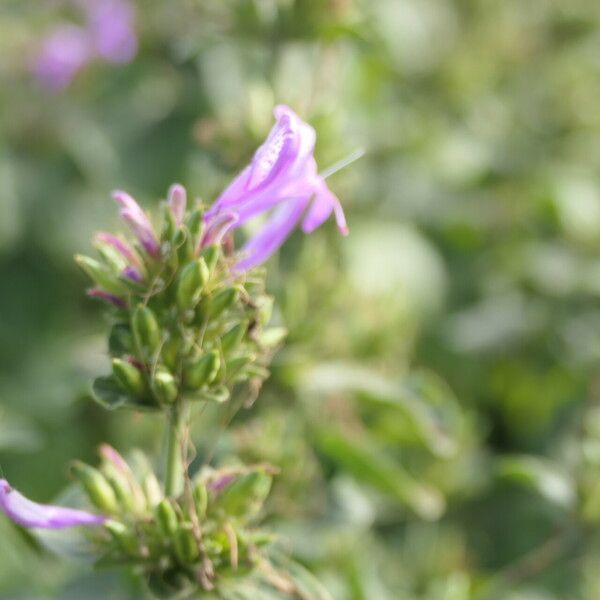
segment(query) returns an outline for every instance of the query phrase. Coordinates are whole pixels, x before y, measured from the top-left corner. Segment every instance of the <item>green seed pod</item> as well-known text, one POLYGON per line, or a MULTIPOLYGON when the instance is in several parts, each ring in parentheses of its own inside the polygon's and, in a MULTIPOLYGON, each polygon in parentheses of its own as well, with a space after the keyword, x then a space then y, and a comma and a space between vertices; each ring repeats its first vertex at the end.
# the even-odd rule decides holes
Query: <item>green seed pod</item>
POLYGON ((143 304, 138 304, 133 313, 132 318, 132 328, 136 342, 139 348, 144 354, 146 358, 152 357, 160 345, 161 339, 160 327, 152 310, 143 304))
POLYGON ((163 499, 156 508, 156 516, 160 531, 166 537, 170 537, 174 535, 177 530, 179 525, 177 515, 171 503, 167 499, 163 499))
POLYGON ((113 273, 105 266, 99 262, 89 257, 81 255, 75 255, 75 261, 90 278, 95 283, 108 292, 119 295, 127 293, 128 289, 124 282, 120 280, 118 276, 113 273))
POLYGON ((205 385, 209 385, 215 378, 219 370, 221 362, 219 354, 214 350, 203 355, 198 359, 189 363, 185 369, 184 374, 185 381, 188 386, 193 389, 199 388, 205 385))
POLYGON ((221 348, 224 355, 231 353, 241 342, 247 330, 248 325, 245 321, 237 324, 227 331, 221 338, 221 348))
POLYGON ((239 292, 238 288, 233 287, 229 288, 226 288, 220 291, 211 298, 207 308, 207 316, 212 319, 218 318, 221 314, 232 306, 237 300, 239 296, 239 292))
POLYGON ((128 362, 118 358, 112 358, 113 375, 123 388, 135 396, 140 396, 144 394, 146 388, 143 375, 140 370, 128 362))
POLYGON ((201 293, 209 277, 209 272, 204 259, 200 258, 190 263, 184 267, 179 277, 177 288, 177 304, 181 310, 186 310, 194 307, 200 298, 201 293))
POLYGON ((175 537, 175 549, 177 556, 181 562, 188 563, 193 563, 199 558, 199 550, 198 545, 192 531, 191 524, 185 524, 181 525, 177 531, 175 537))
POLYGON ((72 469, 74 475, 80 482, 83 486, 91 502, 98 508, 103 511, 108 513, 115 512, 118 508, 117 499, 114 490, 103 475, 96 469, 78 461, 73 464, 72 469))
POLYGON ((175 401, 179 392, 176 380, 166 367, 158 367, 153 376, 151 385, 153 393, 159 402, 168 404, 175 401))
POLYGON ((203 249, 201 255, 204 259, 208 268, 210 273, 212 274, 215 268, 217 263, 220 256, 220 247, 217 245, 210 245, 203 249))
POLYGON ((197 514, 200 519, 203 519, 206 515, 208 503, 208 495, 206 487, 202 481, 198 480, 194 484, 192 492, 193 492, 194 503, 197 514))

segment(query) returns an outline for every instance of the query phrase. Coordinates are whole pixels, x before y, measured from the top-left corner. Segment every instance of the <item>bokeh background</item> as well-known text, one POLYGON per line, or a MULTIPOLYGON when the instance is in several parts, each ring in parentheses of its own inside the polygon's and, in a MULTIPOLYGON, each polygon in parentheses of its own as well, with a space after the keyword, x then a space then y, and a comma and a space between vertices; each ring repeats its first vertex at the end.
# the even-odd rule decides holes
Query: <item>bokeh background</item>
MULTIPOLYGON (((269 265, 269 288, 278 297, 278 318, 291 332, 258 403, 219 434, 222 415, 208 413, 194 435, 200 458, 216 445, 216 462, 228 456, 271 462, 281 468, 265 518, 292 554, 318 576, 336 600, 596 600, 600 595, 600 378, 600 3, 593 0, 146 0, 137 2, 138 55, 127 65, 92 62, 62 91, 47 90, 29 68, 41 39, 60 22, 77 22, 79 15, 66 1, 2 0, 0 14, 0 471, 16 488, 39 500, 52 500, 68 482, 68 462, 76 457, 93 462, 97 443, 105 440, 122 449, 161 450, 160 424, 148 416, 106 413, 90 399, 90 380, 107 370, 101 306, 83 295, 87 282, 71 260, 74 253, 88 251, 92 232, 119 226, 110 190, 125 188, 148 208, 158 204, 173 181, 184 183, 192 194, 209 203, 246 162, 271 126, 273 105, 286 102, 318 129, 317 159, 324 168, 363 146, 367 156, 328 180, 346 208, 351 235, 341 239, 331 222, 309 237, 296 233, 269 265)), ((140 599, 134 580, 52 558, 30 537, 0 516, 0 599, 140 599)))

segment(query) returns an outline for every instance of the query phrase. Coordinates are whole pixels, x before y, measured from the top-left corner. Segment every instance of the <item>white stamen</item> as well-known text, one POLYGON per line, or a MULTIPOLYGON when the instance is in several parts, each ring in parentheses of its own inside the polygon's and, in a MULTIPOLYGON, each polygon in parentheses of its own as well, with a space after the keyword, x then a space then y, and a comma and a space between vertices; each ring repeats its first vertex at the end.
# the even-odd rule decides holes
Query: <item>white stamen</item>
POLYGON ((366 154, 366 148, 358 148, 347 156, 339 161, 330 166, 320 173, 320 176, 325 179, 336 173, 362 157, 366 154))

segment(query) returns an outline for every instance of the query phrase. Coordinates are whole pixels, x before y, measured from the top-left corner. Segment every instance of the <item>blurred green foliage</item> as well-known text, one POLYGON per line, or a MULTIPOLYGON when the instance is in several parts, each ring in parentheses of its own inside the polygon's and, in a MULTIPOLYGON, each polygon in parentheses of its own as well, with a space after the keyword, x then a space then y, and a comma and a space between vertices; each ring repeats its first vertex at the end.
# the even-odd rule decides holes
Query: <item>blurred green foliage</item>
MULTIPOLYGON (((195 434, 199 465, 216 445, 215 459, 268 461, 280 468, 267 517, 286 549, 317 575, 336 600, 488 600, 592 600, 600 597, 600 484, 600 391, 597 368, 600 351, 600 108, 600 4, 591 0, 376 0, 148 0, 138 3, 139 56, 128 66, 91 65, 60 95, 39 89, 27 66, 40 36, 66 15, 58 1, 3 0, 0 17, 0 468, 15 487, 38 500, 49 499, 67 484, 66 464, 75 457, 92 462, 98 442, 158 452, 161 425, 152 415, 106 414, 89 400, 89 381, 107 369, 99 308, 82 294, 86 282, 73 265, 72 254, 87 250, 93 231, 115 227, 118 218, 108 192, 124 187, 149 207, 177 180, 208 203, 247 160, 270 127, 273 104, 287 102, 318 129, 317 158, 323 168, 363 145, 367 157, 329 180, 347 210, 351 236, 341 240, 330 223, 309 238, 297 233, 270 263, 270 288, 279 300, 278 318, 291 332, 257 404, 222 432, 223 413, 207 411, 195 434)), ((0 518, 0 598, 139 598, 137 582, 53 560, 30 538, 0 518)))

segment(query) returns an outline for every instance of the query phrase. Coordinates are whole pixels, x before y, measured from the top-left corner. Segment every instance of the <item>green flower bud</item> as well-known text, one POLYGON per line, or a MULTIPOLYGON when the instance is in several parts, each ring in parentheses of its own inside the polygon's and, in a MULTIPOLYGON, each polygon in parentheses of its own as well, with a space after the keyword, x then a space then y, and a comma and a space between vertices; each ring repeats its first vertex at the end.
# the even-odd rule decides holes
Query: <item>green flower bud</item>
POLYGON ((196 209, 190 213, 186 220, 186 225, 190 233, 191 238, 197 243, 199 242, 200 234, 202 229, 203 223, 203 215, 202 211, 196 209))
POLYGON ((134 497, 131 487, 127 479, 120 471, 110 464, 105 464, 102 468, 102 473, 114 491, 116 498, 120 506, 129 512, 133 511, 135 506, 134 497))
POLYGON ((219 258, 220 254, 220 247, 217 245, 209 245, 202 251, 201 255, 205 261, 210 273, 212 274, 215 268, 219 258))
POLYGON ((105 522, 104 526, 109 532, 120 548, 129 554, 136 554, 138 551, 137 539, 133 532, 128 529, 125 525, 117 521, 109 520, 105 522))
POLYGON ((223 354, 227 355, 235 349, 241 342, 247 330, 248 324, 244 322, 235 325, 221 337, 221 347, 223 354))
POLYGON ((151 384, 152 390, 156 398, 162 403, 171 403, 175 401, 179 393, 176 381, 172 374, 164 367, 158 367, 155 372, 151 384))
POLYGON ((177 531, 175 537, 175 549, 177 556, 181 562, 188 563, 193 563, 199 558, 199 549, 190 524, 183 524, 177 531))
POLYGON ((198 480, 194 484, 192 492, 193 492, 194 503, 197 514, 200 519, 202 519, 206 516, 208 501, 208 495, 206 487, 202 481, 198 480))
POLYGON ((232 306, 237 300, 239 296, 239 292, 238 288, 232 287, 230 288, 226 288, 220 291, 212 297, 210 299, 207 309, 207 316, 212 319, 218 318, 221 314, 232 306))
POLYGON ((83 486, 90 500, 96 507, 105 512, 111 513, 117 511, 117 499, 114 491, 104 476, 96 469, 77 460, 72 467, 73 473, 83 486))
POLYGON ((188 263, 194 259, 194 243, 188 231, 183 230, 179 230, 176 235, 174 241, 174 246, 176 249, 176 254, 179 264, 183 265, 188 263))
POLYGON ((259 345, 265 348, 273 348, 281 344, 284 340, 288 333, 286 328, 282 327, 272 327, 262 332, 258 338, 259 345))
POLYGON ((132 318, 132 328, 137 345, 146 357, 152 357, 160 345, 161 341, 161 335, 159 326, 156 318, 152 310, 148 307, 142 304, 138 304, 133 313, 132 318))
POLYGON ((186 384, 193 389, 208 385, 216 378, 221 363, 219 354, 214 350, 203 355, 198 359, 189 363, 185 369, 184 376, 186 384))
POLYGON ((177 288, 177 303, 181 310, 191 309, 197 303, 204 287, 209 278, 209 272, 204 259, 200 258, 185 266, 179 277, 177 288))
POLYGON ((240 356, 227 361, 225 365, 225 370, 227 379, 231 381, 236 377, 240 375, 245 367, 255 360, 256 356, 249 354, 240 356))
POLYGON ((160 531, 166 537, 170 537, 174 535, 178 528, 179 524, 177 516, 173 506, 167 499, 163 499, 156 508, 156 516, 160 531))
POLYGON ((177 335, 171 334, 169 338, 164 343, 161 350, 161 355, 163 362, 172 370, 177 369, 179 356, 182 344, 182 339, 177 335))
POLYGON ((158 480, 154 473, 150 472, 145 475, 142 484, 145 496, 150 507, 154 507, 157 506, 163 497, 163 494, 158 480))
POLYGON ((92 280, 95 283, 108 292, 119 295, 127 293, 128 289, 124 282, 120 280, 118 276, 114 274, 106 267, 99 262, 89 257, 81 255, 75 255, 75 261, 92 280))
POLYGON ((140 370, 128 362, 118 358, 113 358, 112 363, 114 377, 123 388, 135 396, 140 396, 144 394, 146 388, 143 375, 140 370))
POLYGON ((174 237, 177 230, 177 225, 172 211, 168 204, 164 203, 162 207, 163 224, 161 232, 161 240, 165 242, 171 241, 174 237))

